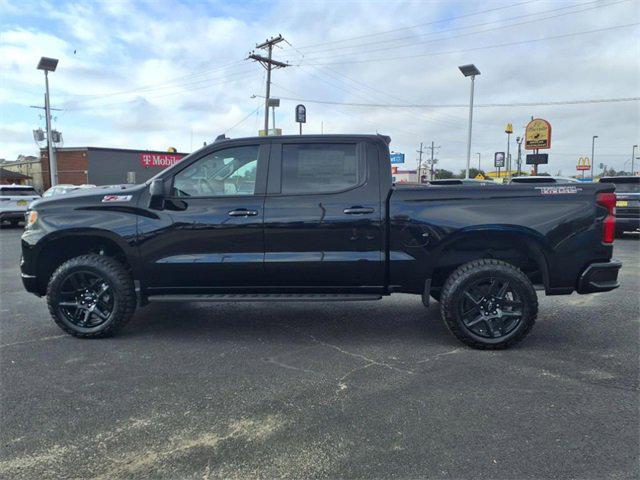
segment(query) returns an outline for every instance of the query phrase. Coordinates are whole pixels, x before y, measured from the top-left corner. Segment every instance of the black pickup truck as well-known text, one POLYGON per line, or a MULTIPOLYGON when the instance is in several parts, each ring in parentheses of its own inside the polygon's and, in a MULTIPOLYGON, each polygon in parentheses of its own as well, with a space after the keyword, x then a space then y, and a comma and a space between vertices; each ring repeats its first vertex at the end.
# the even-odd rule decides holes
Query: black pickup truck
POLYGON ((137 308, 151 302, 330 301, 375 300, 396 292, 420 295, 425 305, 431 296, 440 302, 442 317, 453 334, 468 345, 479 348, 504 348, 523 338, 533 326, 538 308, 536 289, 551 295, 600 292, 616 289, 620 263, 612 260, 616 201, 613 184, 440 186, 393 186, 387 137, 376 135, 311 135, 230 139, 221 139, 195 152, 142 185, 112 191, 92 190, 35 202, 22 237, 22 279, 27 291, 46 297, 52 317, 63 330, 78 337, 101 337, 113 334, 125 325, 137 308))

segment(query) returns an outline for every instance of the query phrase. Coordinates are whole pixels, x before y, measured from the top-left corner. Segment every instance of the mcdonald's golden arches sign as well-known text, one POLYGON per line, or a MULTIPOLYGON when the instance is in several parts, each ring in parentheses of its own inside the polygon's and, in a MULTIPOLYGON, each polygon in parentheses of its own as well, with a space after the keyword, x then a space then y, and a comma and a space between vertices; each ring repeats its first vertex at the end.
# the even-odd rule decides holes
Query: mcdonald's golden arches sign
POLYGON ((590 166, 590 161, 589 157, 580 157, 577 164, 576 169, 579 171, 585 171, 590 170, 591 164, 590 166))
POLYGON ((549 149, 551 145, 551 126, 549 122, 543 119, 536 118, 530 121, 526 127, 525 134, 525 150, 549 149))

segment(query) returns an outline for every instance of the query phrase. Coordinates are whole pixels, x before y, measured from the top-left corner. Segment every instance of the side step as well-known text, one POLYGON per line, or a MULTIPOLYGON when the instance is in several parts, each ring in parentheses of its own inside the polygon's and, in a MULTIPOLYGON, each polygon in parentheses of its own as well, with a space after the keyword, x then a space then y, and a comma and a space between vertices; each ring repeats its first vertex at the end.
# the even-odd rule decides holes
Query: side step
POLYGON ((168 295, 153 295, 148 297, 148 301, 161 303, 168 302, 316 302, 339 301, 367 301, 380 300, 383 296, 376 294, 195 294, 191 295, 179 294, 170 294, 168 295))

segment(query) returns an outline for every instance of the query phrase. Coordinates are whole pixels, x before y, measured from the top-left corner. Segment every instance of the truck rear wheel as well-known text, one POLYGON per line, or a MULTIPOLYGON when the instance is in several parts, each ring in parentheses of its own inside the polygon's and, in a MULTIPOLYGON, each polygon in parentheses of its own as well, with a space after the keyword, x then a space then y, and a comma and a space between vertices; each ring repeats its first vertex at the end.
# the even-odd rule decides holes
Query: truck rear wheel
POLYGON ((450 331, 460 340, 471 347, 481 349, 501 349, 506 348, 521 340, 529 333, 535 322, 538 308, 537 296, 534 287, 524 273, 512 265, 502 261, 491 259, 480 259, 462 265, 451 274, 443 286, 441 298, 441 314, 450 331))
POLYGON ((136 298, 132 279, 125 267, 114 258, 93 254, 73 258, 62 264, 53 274, 47 288, 47 301, 49 310, 54 320, 62 330, 77 337, 88 338, 95 338, 111 336, 124 327, 131 317, 136 307, 136 298))

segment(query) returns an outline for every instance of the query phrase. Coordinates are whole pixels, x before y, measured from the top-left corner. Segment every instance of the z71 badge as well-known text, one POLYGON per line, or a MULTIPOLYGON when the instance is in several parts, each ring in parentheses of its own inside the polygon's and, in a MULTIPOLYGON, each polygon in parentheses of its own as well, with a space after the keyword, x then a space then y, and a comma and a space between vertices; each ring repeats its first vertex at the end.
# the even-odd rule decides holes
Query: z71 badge
POLYGON ((103 203, 108 202, 127 202, 131 201, 132 197, 132 195, 105 195, 102 200, 103 203))
POLYGON ((560 194, 576 194, 580 191, 582 191, 582 188, 571 186, 545 186, 541 187, 534 187, 539 190, 541 194, 553 194, 551 195, 560 194))

